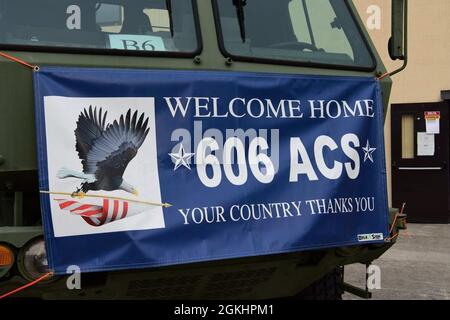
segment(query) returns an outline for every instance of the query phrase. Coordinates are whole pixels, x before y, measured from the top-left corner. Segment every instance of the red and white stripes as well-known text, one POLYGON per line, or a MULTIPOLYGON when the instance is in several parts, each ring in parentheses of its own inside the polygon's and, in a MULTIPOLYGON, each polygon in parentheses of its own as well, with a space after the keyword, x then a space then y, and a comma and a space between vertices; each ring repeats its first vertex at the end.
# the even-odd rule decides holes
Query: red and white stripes
POLYGON ((126 218, 128 211, 128 202, 124 201, 105 199, 103 201, 103 211, 105 216, 105 224, 108 223, 126 218))
POLYGON ((60 209, 68 211, 72 214, 80 216, 90 225, 98 227, 127 217, 129 210, 129 203, 126 201, 111 199, 103 199, 103 206, 88 204, 66 199, 53 199, 58 202, 60 209))

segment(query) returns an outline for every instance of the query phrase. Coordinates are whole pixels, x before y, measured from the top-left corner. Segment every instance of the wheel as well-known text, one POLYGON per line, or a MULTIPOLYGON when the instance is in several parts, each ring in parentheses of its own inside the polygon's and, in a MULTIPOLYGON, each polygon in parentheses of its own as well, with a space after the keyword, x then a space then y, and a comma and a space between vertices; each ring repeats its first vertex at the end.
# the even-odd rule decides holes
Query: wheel
POLYGON ((293 297, 294 299, 305 300, 342 300, 342 296, 344 292, 342 288, 342 280, 343 275, 342 268, 336 268, 335 270, 327 274, 322 278, 313 283, 302 291, 293 297))

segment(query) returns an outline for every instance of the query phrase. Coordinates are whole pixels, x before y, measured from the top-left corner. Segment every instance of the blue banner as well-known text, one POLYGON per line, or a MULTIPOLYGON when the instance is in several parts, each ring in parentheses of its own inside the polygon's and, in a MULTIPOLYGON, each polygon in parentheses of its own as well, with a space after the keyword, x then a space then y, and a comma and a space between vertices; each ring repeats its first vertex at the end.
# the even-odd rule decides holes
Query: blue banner
POLYGON ((42 213, 50 267, 58 274, 66 273, 68 266, 77 265, 83 272, 138 268, 299 251, 322 248, 382 242, 388 235, 388 215, 383 128, 383 112, 379 82, 371 77, 332 77, 228 72, 125 70, 45 67, 35 73, 36 116, 42 213))

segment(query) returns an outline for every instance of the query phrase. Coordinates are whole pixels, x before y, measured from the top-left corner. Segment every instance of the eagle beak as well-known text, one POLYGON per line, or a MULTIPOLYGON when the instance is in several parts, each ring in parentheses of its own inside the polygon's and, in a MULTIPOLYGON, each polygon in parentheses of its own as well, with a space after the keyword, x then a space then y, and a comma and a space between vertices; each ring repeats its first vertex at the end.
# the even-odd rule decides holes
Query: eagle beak
POLYGON ((139 196, 139 192, 136 190, 135 190, 131 193, 137 197, 139 196))

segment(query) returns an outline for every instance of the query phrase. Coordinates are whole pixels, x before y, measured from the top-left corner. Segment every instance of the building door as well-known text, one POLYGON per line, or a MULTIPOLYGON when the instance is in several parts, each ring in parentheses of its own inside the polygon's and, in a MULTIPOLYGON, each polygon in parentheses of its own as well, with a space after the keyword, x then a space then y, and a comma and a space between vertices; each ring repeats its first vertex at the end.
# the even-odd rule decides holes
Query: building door
POLYGON ((391 129, 392 133, 391 143, 392 161, 392 185, 393 207, 400 208, 405 203, 409 222, 426 223, 449 223, 450 190, 449 167, 449 130, 448 105, 445 101, 441 103, 397 104, 392 105, 391 129))

